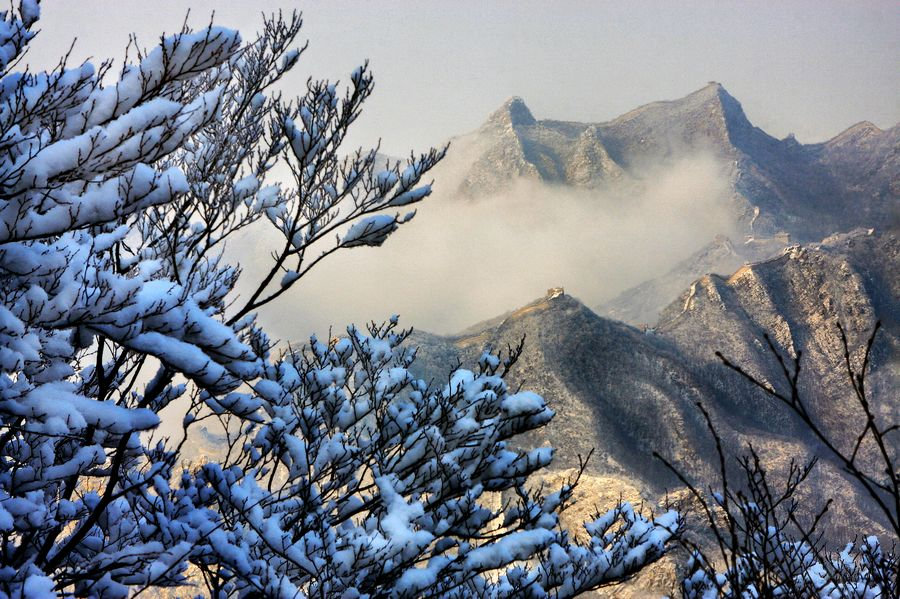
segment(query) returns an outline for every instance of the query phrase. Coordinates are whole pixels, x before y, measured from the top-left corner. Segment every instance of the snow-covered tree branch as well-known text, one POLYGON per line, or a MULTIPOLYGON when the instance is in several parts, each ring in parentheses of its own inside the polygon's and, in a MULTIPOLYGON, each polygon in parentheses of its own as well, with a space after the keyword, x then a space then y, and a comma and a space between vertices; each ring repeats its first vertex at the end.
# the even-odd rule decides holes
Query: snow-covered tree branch
POLYGON ((111 85, 112 64, 71 66, 65 58, 52 72, 17 71, 40 14, 36 1, 2 13, 0 28, 0 281, 0 595, 12 597, 78 596, 122 597, 154 587, 186 585, 192 564, 212 596, 566 596, 623 579, 660 556, 681 523, 674 511, 652 520, 624 504, 585 525, 591 542, 578 544, 559 528, 557 514, 571 497, 572 484, 546 495, 527 487, 527 479, 551 463, 551 450, 515 451, 508 441, 549 421, 553 414, 537 394, 510 392, 501 375, 518 357, 487 354, 470 370, 455 368, 444 385, 416 381, 408 370, 414 356, 395 320, 302 348, 280 352, 256 322, 255 312, 293 287, 310 269, 335 252, 379 244, 415 216, 410 207, 431 193, 424 176, 445 154, 436 149, 395 164, 378 165, 375 150, 346 153, 344 139, 372 91, 372 76, 365 64, 353 72, 345 92, 332 83, 310 80, 302 98, 284 99, 275 87, 298 62, 304 48, 292 49, 302 24, 298 15, 268 17, 259 35, 248 42, 226 28, 183 29, 147 51, 137 46, 111 85), (252 226, 265 226, 281 240, 267 270, 244 273, 223 257, 227 240, 252 226), (182 449, 196 421, 220 417, 228 434, 228 450, 199 468, 181 468, 182 449), (161 412, 179 399, 187 404, 181 438, 156 438, 161 412), (249 293, 234 292, 240 276, 252 281, 249 293), (273 170, 280 163, 290 175, 276 179, 273 170))

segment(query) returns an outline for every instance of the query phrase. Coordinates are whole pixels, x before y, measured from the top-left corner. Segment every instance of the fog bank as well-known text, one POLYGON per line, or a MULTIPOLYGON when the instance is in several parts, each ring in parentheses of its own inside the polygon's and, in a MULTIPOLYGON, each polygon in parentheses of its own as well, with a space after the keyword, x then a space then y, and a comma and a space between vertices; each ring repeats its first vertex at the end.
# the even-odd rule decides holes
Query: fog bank
MULTIPOLYGON (((439 175, 433 196, 420 204, 416 218, 393 235, 381 248, 356 248, 344 250, 327 259, 259 316, 268 331, 283 341, 304 342, 312 331, 324 335, 331 325, 339 332, 349 323, 382 320, 397 312, 403 325, 438 333, 453 333, 543 296, 547 288, 559 285, 591 307, 640 282, 663 273, 680 260, 711 241, 716 234, 731 232, 729 204, 731 195, 726 167, 708 156, 696 156, 644 174, 638 190, 632 194, 579 190, 518 179, 503 193, 468 201, 453 196, 455 185, 448 174, 439 175)), ((256 253, 244 275, 253 280, 259 274, 265 235, 273 233, 255 231, 240 244, 243 257, 248 250, 256 253)))

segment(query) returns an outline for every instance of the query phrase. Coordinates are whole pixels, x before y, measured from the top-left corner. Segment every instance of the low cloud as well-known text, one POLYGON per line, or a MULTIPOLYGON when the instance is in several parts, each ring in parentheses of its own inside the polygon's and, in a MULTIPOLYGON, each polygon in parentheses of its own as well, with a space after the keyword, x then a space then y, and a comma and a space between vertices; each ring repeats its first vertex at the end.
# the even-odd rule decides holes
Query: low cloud
POLYGON ((348 324, 384 319, 395 313, 401 314, 401 324, 437 333, 452 333, 515 308, 543 295, 547 288, 559 285, 591 307, 630 287, 667 271, 678 261, 710 242, 716 234, 732 232, 731 193, 726 166, 709 156, 696 156, 645 172, 631 193, 580 190, 519 179, 502 193, 467 201, 453 196, 454 178, 448 172, 438 173, 435 195, 422 203, 416 218, 397 232, 380 248, 356 248, 339 252, 308 274, 298 285, 260 315, 264 325, 283 341, 303 342, 314 331, 323 336, 331 326, 340 331, 348 324))

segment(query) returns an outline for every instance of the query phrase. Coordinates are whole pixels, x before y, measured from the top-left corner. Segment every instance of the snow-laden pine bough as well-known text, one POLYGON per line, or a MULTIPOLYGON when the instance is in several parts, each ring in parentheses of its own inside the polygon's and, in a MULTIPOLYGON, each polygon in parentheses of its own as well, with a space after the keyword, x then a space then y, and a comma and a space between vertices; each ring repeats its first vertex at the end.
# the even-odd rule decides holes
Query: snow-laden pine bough
POLYGON ((112 78, 112 63, 70 65, 66 57, 50 72, 28 72, 21 63, 39 15, 37 1, 27 0, 2 14, 0 25, 0 540, 0 596, 37 598, 60 595, 122 597, 202 580, 210 596, 333 597, 422 596, 563 597, 623 579, 659 557, 681 524, 674 511, 650 519, 623 505, 585 525, 591 541, 579 545, 558 527, 558 513, 573 494, 570 484, 547 496, 527 489, 527 479, 550 464, 551 450, 512 450, 509 440, 547 423, 553 414, 538 395, 509 392, 502 377, 518 355, 486 355, 471 371, 456 367, 445 384, 428 385, 408 373, 414 354, 394 321, 279 355, 255 318, 258 310, 293 287, 313 266, 340 249, 379 245, 415 214, 392 213, 427 198, 431 187, 421 179, 445 154, 435 149, 401 163, 377 164, 375 149, 342 156, 339 148, 373 86, 367 65, 352 72, 348 90, 311 79, 303 96, 287 101, 272 87, 296 64, 304 48, 291 49, 302 23, 298 15, 265 18, 262 34, 249 42, 221 26, 179 31, 148 51, 132 43, 133 58, 112 78), (273 228, 281 242, 266 269, 242 277, 250 292, 234 292, 242 271, 223 257, 223 247, 238 231, 273 228), (181 466, 182 452, 195 422, 220 419, 228 436, 224 455, 194 469, 181 466), (160 413, 181 412, 183 435, 160 437, 160 413), (270 174, 277 163, 289 167, 288 181, 273 182, 270 174), (505 492, 502 508, 489 509, 487 496, 505 492))

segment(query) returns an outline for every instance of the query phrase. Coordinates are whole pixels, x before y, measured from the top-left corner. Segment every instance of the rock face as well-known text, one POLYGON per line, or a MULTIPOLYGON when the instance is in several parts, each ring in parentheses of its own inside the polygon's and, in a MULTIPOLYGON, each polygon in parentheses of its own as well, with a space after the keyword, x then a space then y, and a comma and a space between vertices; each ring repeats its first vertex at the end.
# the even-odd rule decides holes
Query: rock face
MULTIPOLYGON (((777 478, 792 459, 805 460, 820 452, 787 411, 719 363, 713 352, 718 349, 765 380, 778 384, 777 362, 763 350, 762 334, 768 330, 784 352, 804 352, 802 386, 812 412, 828 429, 845 437, 847 422, 860 422, 841 364, 842 352, 833 324, 839 318, 848 331, 853 360, 858 360, 867 336, 879 318, 885 326, 871 365, 870 390, 884 416, 900 421, 896 398, 899 311, 896 300, 900 287, 897 234, 859 231, 806 246, 797 246, 775 258, 740 268, 730 276, 706 276, 694 282, 667 308, 653 333, 598 316, 573 297, 555 292, 502 317, 474 326, 458 336, 444 337, 418 333, 411 342, 419 344, 419 373, 436 381, 445 380, 447 364, 474 362, 485 348, 502 349, 526 336, 526 347, 509 381, 542 394, 558 415, 540 436, 522 440, 528 447, 547 443, 557 448, 556 468, 576 467, 578 456, 596 450, 587 472, 592 476, 626 480, 652 497, 679 484, 653 455, 655 450, 677 465, 687 476, 703 486, 715 482, 717 464, 709 433, 694 403, 701 402, 710 412, 728 453, 738 456, 752 443, 777 478)), ((822 497, 841 497, 827 526, 835 538, 853 538, 854 526, 877 531, 879 526, 868 519, 876 513, 834 462, 824 459, 817 467, 805 490, 813 509, 822 497)))
POLYGON ((648 169, 697 154, 712 155, 726 163, 732 194, 729 207, 744 232, 761 238, 785 231, 799 241, 811 241, 854 226, 881 226, 887 216, 896 216, 900 185, 896 179, 900 131, 897 127, 884 132, 870 124, 859 124, 823 144, 802 145, 791 136, 779 141, 749 122, 739 102, 715 82, 679 100, 650 103, 608 122, 595 124, 535 119, 521 98, 511 98, 476 131, 453 140, 449 160, 462 175, 458 190, 463 196, 478 197, 503 189, 519 177, 555 184, 617 190, 625 200, 629 191, 640 187, 648 169))
MULTIPOLYGON (((851 392, 843 362, 843 352, 836 324, 839 320, 847 332, 854 365, 861 362, 865 341, 879 319, 884 324, 873 358, 873 375, 868 386, 873 395, 886 398, 896 394, 898 379, 897 362, 900 284, 900 244, 894 231, 877 235, 866 230, 832 237, 816 245, 791 247, 777 258, 744 266, 728 277, 710 275, 697 281, 662 313, 656 332, 679 347, 680 353, 700 370, 717 370, 721 367, 713 351, 719 350, 755 375, 775 385, 781 381, 780 369, 774 357, 760 350, 763 334, 769 333, 777 348, 788 357, 803 352, 801 385, 815 418, 837 437, 841 437, 847 422, 859 422, 859 416, 848 399, 851 392)), ((761 409, 756 393, 729 376, 718 379, 733 391, 721 395, 728 408, 753 425, 788 434, 792 428, 770 409, 761 409)), ((900 405, 895 401, 882 404, 890 421, 900 421, 900 405)))

